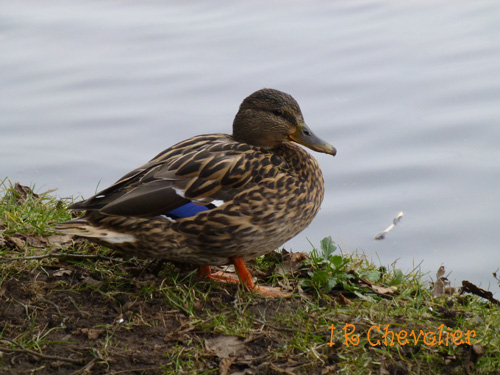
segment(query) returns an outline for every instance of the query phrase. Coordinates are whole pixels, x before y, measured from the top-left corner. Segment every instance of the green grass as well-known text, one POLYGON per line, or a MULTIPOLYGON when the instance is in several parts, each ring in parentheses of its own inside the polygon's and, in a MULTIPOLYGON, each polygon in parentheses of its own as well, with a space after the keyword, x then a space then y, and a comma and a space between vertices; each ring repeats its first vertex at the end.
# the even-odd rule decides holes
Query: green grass
POLYGON ((474 295, 457 293, 433 298, 423 271, 418 267, 408 272, 389 266, 374 265, 365 255, 346 252, 327 237, 306 256, 285 251, 272 253, 249 264, 260 284, 283 286, 293 290, 293 298, 268 299, 243 290, 239 286, 197 280, 195 269, 162 262, 125 257, 85 241, 56 235, 51 228, 58 222, 70 219, 66 201, 59 201, 49 192, 36 194, 3 180, 0 202, 0 374, 32 373, 37 374, 172 374, 264 373, 269 374, 500 374, 500 307, 474 295), (450 333, 475 331, 469 343, 453 344, 450 333), (432 345, 431 333, 424 342, 423 336, 430 332, 440 332, 450 340, 432 345), (385 327, 392 333, 383 336, 385 327))

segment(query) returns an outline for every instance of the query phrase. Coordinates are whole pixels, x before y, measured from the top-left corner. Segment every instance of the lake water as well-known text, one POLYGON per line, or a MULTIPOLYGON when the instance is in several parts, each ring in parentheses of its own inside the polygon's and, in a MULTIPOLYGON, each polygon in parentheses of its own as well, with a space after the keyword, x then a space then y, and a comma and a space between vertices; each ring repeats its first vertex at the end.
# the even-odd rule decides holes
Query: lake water
POLYGON ((339 150, 336 158, 316 153, 325 177, 326 193, 322 209, 310 227, 286 245, 294 251, 308 251, 329 234, 346 251, 362 250, 379 264, 388 265, 398 258, 397 266, 409 271, 416 264, 433 274, 444 263, 454 284, 466 279, 497 291, 491 274, 500 266, 500 3, 496 1, 254 1, 250 2, 196 1, 135 2, 131 1, 17 1, 0 1, 0 177, 35 185, 39 191, 57 188, 59 196, 90 196, 174 143, 199 133, 230 132, 233 118, 242 99, 261 87, 277 88, 292 94, 299 102, 309 127, 339 150), (374 236, 387 227, 400 210, 405 216, 384 241, 373 241, 374 236))

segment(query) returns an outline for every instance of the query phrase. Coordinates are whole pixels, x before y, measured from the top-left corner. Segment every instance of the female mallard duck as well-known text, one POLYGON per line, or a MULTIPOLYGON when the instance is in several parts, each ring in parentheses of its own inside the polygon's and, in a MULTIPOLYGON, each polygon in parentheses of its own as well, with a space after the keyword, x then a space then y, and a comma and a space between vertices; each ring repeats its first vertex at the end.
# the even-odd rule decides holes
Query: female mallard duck
POLYGON ((252 94, 243 101, 233 122, 233 135, 213 134, 195 136, 166 149, 149 162, 125 175, 114 184, 89 199, 71 205, 69 209, 86 211, 82 217, 58 224, 55 230, 84 237, 113 249, 139 256, 160 258, 199 266, 199 274, 224 281, 238 280, 223 274, 211 274, 209 265, 222 265, 233 263, 241 281, 247 288, 265 295, 281 295, 276 288, 256 287, 243 261, 271 252, 306 228, 319 210, 324 194, 323 177, 317 161, 295 142, 319 152, 336 155, 334 147, 315 136, 305 123, 298 103, 288 94, 272 89, 262 89, 252 94))

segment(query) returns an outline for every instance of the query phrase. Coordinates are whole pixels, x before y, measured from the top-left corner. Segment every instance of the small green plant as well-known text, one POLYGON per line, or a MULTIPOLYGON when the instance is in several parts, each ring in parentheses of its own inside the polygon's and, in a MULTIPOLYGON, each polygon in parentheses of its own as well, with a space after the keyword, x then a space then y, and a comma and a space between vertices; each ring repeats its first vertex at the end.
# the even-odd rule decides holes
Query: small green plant
POLYGON ((325 237, 320 243, 320 250, 313 248, 310 259, 305 263, 311 267, 311 271, 307 272, 308 278, 301 279, 301 286, 314 289, 319 292, 319 291, 328 293, 339 284, 346 284, 354 276, 346 273, 346 267, 349 263, 350 259, 341 255, 335 254, 337 247, 334 243, 331 237, 325 237))

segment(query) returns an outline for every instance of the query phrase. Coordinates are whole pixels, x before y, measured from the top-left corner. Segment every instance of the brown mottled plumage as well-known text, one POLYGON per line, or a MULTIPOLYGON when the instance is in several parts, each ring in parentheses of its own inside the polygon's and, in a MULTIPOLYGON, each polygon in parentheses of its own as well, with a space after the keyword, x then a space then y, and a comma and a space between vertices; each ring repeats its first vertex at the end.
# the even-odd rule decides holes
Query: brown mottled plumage
POLYGON ((210 276, 207 266, 234 263, 241 279, 247 287, 271 295, 277 294, 254 286, 243 261, 271 252, 306 228, 319 210, 324 194, 324 185, 321 170, 315 159, 294 141, 317 151, 335 155, 336 151, 332 146, 313 135, 305 123, 297 102, 289 95, 274 89, 262 89, 252 94, 243 101, 233 123, 233 135, 213 134, 196 136, 170 147, 142 166, 125 175, 113 185, 87 200, 71 205, 70 209, 86 211, 81 218, 58 224, 56 229, 62 232, 75 234, 117 250, 143 257, 154 257, 201 266, 201 274, 210 276), (172 210, 188 207, 191 202, 205 210, 188 217, 177 217, 172 210))

